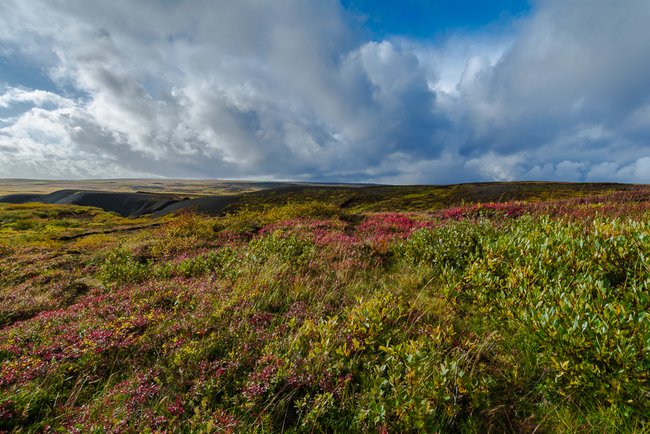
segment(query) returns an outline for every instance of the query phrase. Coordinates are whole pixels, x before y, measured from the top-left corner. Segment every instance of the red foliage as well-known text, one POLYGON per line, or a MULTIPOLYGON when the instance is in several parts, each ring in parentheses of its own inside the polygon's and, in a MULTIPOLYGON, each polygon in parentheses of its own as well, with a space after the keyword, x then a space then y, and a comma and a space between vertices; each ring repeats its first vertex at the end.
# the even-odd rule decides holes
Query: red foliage
POLYGON ((185 413, 185 409, 183 405, 182 399, 180 397, 176 397, 176 398, 172 403, 167 406, 167 410, 171 415, 175 416, 179 416, 185 413))
POLYGON ((272 382, 278 370, 284 363, 282 359, 272 355, 267 355, 260 359, 257 364, 257 369, 250 375, 243 391, 243 395, 250 401, 253 401, 262 396, 272 387, 272 382))
POLYGON ((379 243, 391 241, 397 238, 405 239, 411 235, 416 229, 428 228, 434 225, 433 221, 423 220, 417 220, 411 215, 403 213, 381 213, 369 215, 358 227, 357 234, 362 240, 374 243, 379 243))

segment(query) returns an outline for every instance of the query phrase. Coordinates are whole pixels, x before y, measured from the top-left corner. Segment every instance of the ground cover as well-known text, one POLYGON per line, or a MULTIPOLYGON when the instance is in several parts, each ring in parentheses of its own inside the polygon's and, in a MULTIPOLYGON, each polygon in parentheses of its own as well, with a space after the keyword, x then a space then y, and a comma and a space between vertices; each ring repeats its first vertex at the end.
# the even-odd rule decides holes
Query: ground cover
POLYGON ((240 208, 226 215, 214 217, 185 213, 158 219, 126 219, 97 209, 56 205, 0 205, 0 430, 23 432, 59 431, 74 432, 410 432, 648 432, 650 344, 650 192, 640 189, 556 200, 465 203, 423 211, 404 202, 389 212, 372 212, 314 195, 296 200, 240 208))

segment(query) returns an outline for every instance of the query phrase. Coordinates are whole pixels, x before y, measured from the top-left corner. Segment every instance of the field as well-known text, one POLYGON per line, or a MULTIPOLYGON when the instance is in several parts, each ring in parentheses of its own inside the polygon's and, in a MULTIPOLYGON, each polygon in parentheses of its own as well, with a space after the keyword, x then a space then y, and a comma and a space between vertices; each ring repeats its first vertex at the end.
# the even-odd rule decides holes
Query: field
POLYGON ((642 186, 523 183, 430 187, 338 187, 290 186, 277 190, 246 186, 246 193, 214 216, 183 210, 160 217, 127 218, 98 208, 38 203, 0 204, 0 431, 16 432, 560 432, 650 432, 650 188, 642 186))
POLYGON ((20 179, 0 179, 0 195, 28 193, 36 193, 45 194, 60 190, 68 189, 119 192, 139 192, 162 193, 195 196, 210 194, 235 194, 256 191, 267 188, 275 188, 290 185, 286 183, 270 182, 227 181, 213 180, 181 180, 159 179, 116 179, 82 180, 42 180, 20 179))

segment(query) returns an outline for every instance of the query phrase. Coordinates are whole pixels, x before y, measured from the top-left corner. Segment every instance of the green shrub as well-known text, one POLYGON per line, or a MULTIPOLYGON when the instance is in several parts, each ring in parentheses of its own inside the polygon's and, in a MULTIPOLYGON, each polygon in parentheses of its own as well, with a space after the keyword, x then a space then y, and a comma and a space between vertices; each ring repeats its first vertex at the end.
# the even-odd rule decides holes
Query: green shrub
POLYGON ((642 410, 650 396, 647 371, 650 361, 646 346, 650 339, 650 301, 647 254, 650 250, 649 223, 596 220, 585 227, 584 223, 527 218, 515 224, 483 249, 483 257, 468 268, 461 296, 477 308, 475 316, 485 318, 513 340, 527 340, 540 350, 534 356, 549 372, 538 380, 538 386, 552 401, 569 397, 580 406, 590 407, 593 400, 624 408, 642 410))
POLYGON ((275 233, 261 238, 260 238, 249 243, 249 258, 254 262, 262 262, 267 261, 270 257, 275 257, 281 261, 296 265, 303 265, 308 262, 315 250, 313 242, 307 239, 300 238, 294 235, 286 236, 275 233))
POLYGON ((221 276, 227 276, 234 277, 237 271, 234 265, 237 260, 237 252, 231 248, 227 247, 216 251, 212 251, 206 254, 187 259, 179 263, 176 268, 177 273, 185 277, 195 277, 211 273, 216 273, 221 276))
POLYGON ((15 222, 12 226, 16 230, 22 231, 35 229, 40 224, 36 221, 31 219, 27 219, 23 220, 19 220, 15 222))
POLYGON ((480 256, 485 242, 493 232, 492 228, 486 224, 475 224, 464 222, 432 229, 422 229, 417 231, 407 240, 397 247, 397 255, 413 263, 427 264, 433 267, 457 269, 463 269, 470 263, 480 256))
POLYGON ((151 276, 152 269, 150 260, 144 261, 136 260, 130 252, 122 249, 118 249, 113 251, 107 256, 102 265, 100 270, 99 277, 104 285, 130 283, 134 283, 142 281, 151 276))
POLYGON ((80 224, 79 220, 74 219, 70 218, 64 218, 66 219, 61 219, 50 221, 49 225, 58 227, 69 228, 75 228, 80 226, 80 224))

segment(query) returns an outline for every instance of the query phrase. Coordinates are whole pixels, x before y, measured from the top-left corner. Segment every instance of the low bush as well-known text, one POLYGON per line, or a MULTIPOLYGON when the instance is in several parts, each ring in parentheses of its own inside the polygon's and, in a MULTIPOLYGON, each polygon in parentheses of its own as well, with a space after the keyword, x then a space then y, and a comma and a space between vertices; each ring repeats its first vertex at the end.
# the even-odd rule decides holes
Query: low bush
POLYGON ((461 270, 481 256, 483 249, 495 231, 488 223, 476 223, 462 222, 431 229, 422 229, 417 231, 407 240, 396 246, 396 251, 399 256, 408 261, 427 265, 438 268, 450 268, 456 270, 461 270))
POLYGON ((259 238, 250 242, 248 247, 248 258, 254 262, 263 262, 269 260, 272 256, 286 263, 298 266, 303 265, 308 262, 315 250, 313 242, 305 238, 301 238, 295 235, 284 236, 277 232, 270 235, 259 238))
POLYGON ((226 247, 215 251, 210 251, 209 253, 183 260, 171 269, 176 273, 184 277, 198 277, 210 273, 215 273, 222 277, 229 276, 233 277, 236 273, 236 262, 238 258, 237 252, 233 248, 226 247))
POLYGON ((136 260, 132 254, 128 251, 120 248, 115 250, 108 254, 101 267, 99 277, 104 285, 115 285, 141 282, 151 276, 152 272, 152 265, 150 260, 136 260))

